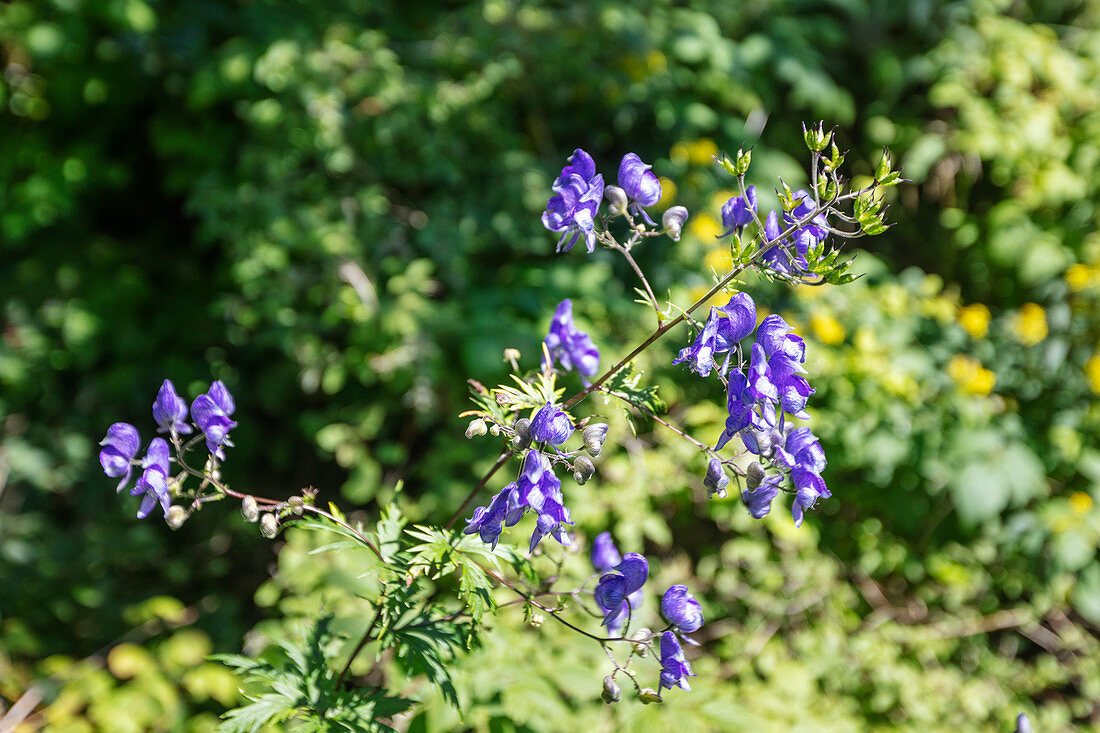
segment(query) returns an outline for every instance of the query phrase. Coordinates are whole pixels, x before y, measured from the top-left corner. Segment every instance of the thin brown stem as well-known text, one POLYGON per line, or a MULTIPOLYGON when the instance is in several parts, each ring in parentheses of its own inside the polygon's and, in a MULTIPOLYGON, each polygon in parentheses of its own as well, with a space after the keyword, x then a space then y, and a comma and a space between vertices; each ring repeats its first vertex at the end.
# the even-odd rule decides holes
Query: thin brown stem
POLYGON ((338 678, 335 686, 335 690, 340 691, 354 661, 365 646, 369 641, 370 637, 380 618, 382 610, 381 603, 376 609, 374 617, 355 648, 349 657, 343 669, 338 678))
POLYGON ((506 450, 502 452, 494 464, 478 483, 469 493, 466 498, 444 526, 445 529, 450 529, 455 523, 464 513, 471 502, 497 471, 508 461, 512 454, 511 451, 506 450))

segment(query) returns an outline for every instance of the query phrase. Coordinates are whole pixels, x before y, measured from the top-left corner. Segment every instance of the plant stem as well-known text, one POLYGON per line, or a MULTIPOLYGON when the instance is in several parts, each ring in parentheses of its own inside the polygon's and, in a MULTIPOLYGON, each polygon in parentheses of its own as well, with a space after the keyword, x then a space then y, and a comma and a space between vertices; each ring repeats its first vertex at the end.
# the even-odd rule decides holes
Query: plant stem
POLYGON ((502 452, 494 464, 478 483, 469 493, 466 498, 444 526, 445 529, 450 529, 458 519, 465 511, 474 498, 500 468, 508 461, 512 454, 509 450, 502 452))
POLYGON ((377 608, 373 618, 367 629, 364 633, 356 647, 351 654, 337 680, 335 687, 335 691, 340 691, 354 661, 358 655, 368 642, 373 631, 380 617, 382 609, 381 603, 377 608))

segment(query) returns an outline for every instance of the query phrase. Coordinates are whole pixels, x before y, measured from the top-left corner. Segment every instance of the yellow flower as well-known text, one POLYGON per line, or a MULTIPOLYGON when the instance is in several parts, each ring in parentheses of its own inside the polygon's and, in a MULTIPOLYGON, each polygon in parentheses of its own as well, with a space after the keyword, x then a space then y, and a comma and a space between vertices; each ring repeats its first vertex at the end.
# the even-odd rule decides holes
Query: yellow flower
POLYGON ((846 331, 843 325, 830 314, 826 313, 814 313, 810 319, 810 325, 811 329, 819 341, 827 345, 836 345, 842 343, 845 339, 846 335, 846 331))
MULTIPOLYGON (((658 177, 662 188, 662 195, 656 205, 657 209, 662 210, 672 205, 675 201, 678 189, 675 183, 670 179, 663 177, 658 177)), ((660 217, 653 216, 659 225, 660 223, 660 217)))
POLYGON ((956 354, 950 361, 946 371, 964 393, 975 395, 989 395, 996 383, 996 375, 990 370, 985 368, 974 358, 961 354, 956 354))
POLYGON ((957 313, 957 320, 964 330, 975 339, 981 339, 987 334, 991 316, 989 309, 984 304, 976 303, 959 309, 957 313))
POLYGON ((1039 305, 1034 303, 1025 303, 1012 321, 1012 326, 1017 342, 1029 347, 1037 344, 1047 337, 1049 331, 1047 323, 1045 310, 1039 305))
POLYGON ((702 213, 689 220, 688 230, 697 239, 709 246, 716 242, 716 237, 722 233, 721 224, 715 217, 707 213, 702 213))
POLYGON ((1100 354, 1094 354, 1086 363, 1084 367, 1084 372, 1089 383, 1090 388, 1094 394, 1100 394, 1100 354))
POLYGON ((1079 292, 1087 287, 1092 276, 1090 269, 1087 265, 1078 263, 1070 266, 1064 274, 1064 278, 1069 288, 1075 292, 1079 292))
POLYGON ((714 141, 708 138, 701 138, 688 145, 688 162, 695 165, 707 165, 711 163, 713 156, 717 155, 719 151, 717 146, 714 141))
POLYGON ((720 246, 708 251, 704 258, 704 264, 708 267, 720 273, 728 272, 731 268, 733 263, 728 249, 722 246, 720 246))
POLYGON ((1068 502, 1072 510, 1079 514, 1086 514, 1092 507, 1094 502, 1091 496, 1085 492, 1077 491, 1069 497, 1068 502))

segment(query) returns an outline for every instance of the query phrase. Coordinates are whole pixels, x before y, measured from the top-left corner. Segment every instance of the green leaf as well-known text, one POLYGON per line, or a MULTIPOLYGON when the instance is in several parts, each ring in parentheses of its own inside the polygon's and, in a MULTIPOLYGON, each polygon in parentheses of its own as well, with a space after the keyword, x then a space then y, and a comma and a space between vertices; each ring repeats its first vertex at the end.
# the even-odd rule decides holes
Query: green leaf
POLYGON ((604 383, 607 389, 615 394, 613 396, 636 407, 641 408, 657 415, 663 414, 667 410, 667 406, 659 396, 657 386, 638 387, 642 372, 634 373, 634 363, 630 362, 604 383))

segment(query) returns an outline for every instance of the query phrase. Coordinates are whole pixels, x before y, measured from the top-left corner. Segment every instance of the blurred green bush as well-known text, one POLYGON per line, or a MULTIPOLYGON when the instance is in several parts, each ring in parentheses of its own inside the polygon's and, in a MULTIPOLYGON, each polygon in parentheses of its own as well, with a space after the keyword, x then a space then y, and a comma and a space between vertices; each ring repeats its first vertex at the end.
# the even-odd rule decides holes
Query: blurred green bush
MULTIPOLYGON (((663 433, 613 422, 623 446, 601 465, 602 481, 577 489, 571 498, 583 535, 611 527, 623 545, 661 559, 661 579, 686 579, 696 567, 715 629, 694 696, 656 708, 599 709, 596 663, 548 628, 530 631, 505 618, 485 649, 459 665, 470 726, 481 729, 643 728, 659 715, 693 716, 699 729, 994 728, 1027 708, 1041 731, 1092 724, 1100 707, 1095 630, 1100 621, 1100 407, 1100 210, 1100 5, 1096 2, 746 2, 432 3, 22 0, 0 5, 0 130, 5 154, 0 157, 0 567, 9 591, 0 594, 0 696, 12 703, 37 679, 47 699, 32 720, 62 729, 204 729, 235 694, 203 658, 209 650, 238 651, 248 628, 286 627, 339 596, 342 577, 291 560, 307 540, 291 535, 267 584, 271 554, 232 512, 203 512, 175 534, 155 522, 139 523, 95 468, 95 441, 114 420, 140 421, 165 375, 192 398, 214 376, 228 381, 243 419, 226 477, 263 494, 314 483, 324 498, 371 510, 397 500, 412 517, 446 518, 494 455, 459 438, 468 376, 490 384, 503 375, 502 349, 513 345, 533 360, 552 306, 566 296, 608 360, 648 329, 633 304, 631 273, 607 256, 556 255, 538 220, 553 176, 574 146, 586 147, 607 174, 628 149, 655 163, 672 199, 692 209, 686 236, 639 253, 656 289, 684 300, 723 265, 716 215, 731 183, 709 161, 717 150, 755 144, 752 182, 769 192, 777 175, 800 185, 801 120, 835 122, 856 177, 872 171, 863 152, 889 144, 914 183, 897 191, 896 228, 859 259, 867 277, 843 289, 785 291, 750 282, 756 300, 800 324, 819 391, 810 404, 827 451, 834 494, 800 535, 781 516, 753 523, 735 501, 701 503, 701 458, 663 433), (176 599, 186 618, 157 623, 148 598, 176 599)), ((669 341, 643 360, 674 415, 703 437, 720 431, 721 398, 667 366, 678 344, 669 341)), ((451 729, 462 723, 430 700, 414 729, 451 729)))

